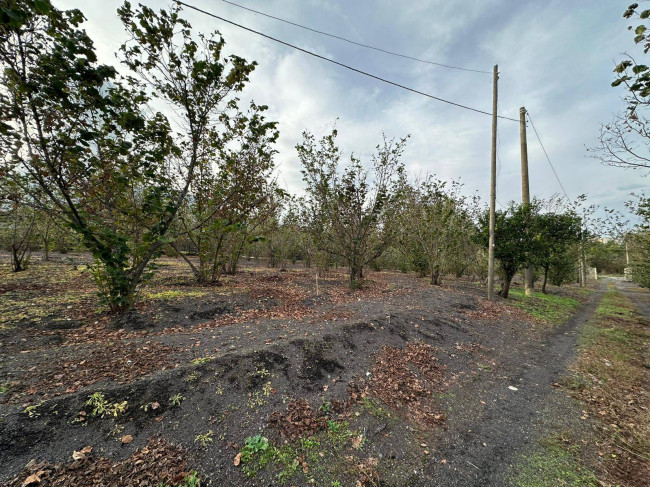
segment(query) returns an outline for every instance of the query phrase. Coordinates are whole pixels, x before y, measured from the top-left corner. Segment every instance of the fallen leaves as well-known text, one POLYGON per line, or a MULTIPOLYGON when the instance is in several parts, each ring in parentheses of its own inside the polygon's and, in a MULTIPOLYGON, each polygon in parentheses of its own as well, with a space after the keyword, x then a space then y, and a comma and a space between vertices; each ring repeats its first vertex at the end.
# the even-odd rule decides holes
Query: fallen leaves
POLYGON ((310 436, 317 432, 326 428, 327 424, 327 419, 325 415, 319 412, 315 413, 309 403, 306 399, 290 400, 285 414, 277 411, 272 413, 269 417, 269 422, 270 426, 276 429, 285 438, 293 440, 306 435, 310 436))
POLYGON ((373 397, 390 407, 405 412, 408 418, 429 427, 442 421, 445 416, 436 408, 432 395, 434 391, 442 390, 445 368, 433 354, 434 348, 429 345, 417 342, 408 344, 405 348, 384 347, 381 354, 377 357, 374 365, 369 374, 370 379, 365 379, 357 393, 360 400, 364 397, 373 397))
POLYGON ((240 451, 235 457, 233 462, 234 466, 239 466, 241 462, 242 453, 240 451))
POLYGON ((130 435, 125 435, 121 437, 121 443, 124 444, 129 444, 133 441, 133 437, 130 435))
POLYGON ((164 439, 156 437, 150 439, 146 446, 135 451, 131 456, 120 462, 92 455, 92 447, 88 446, 77 452, 74 461, 64 464, 32 461, 15 477, 7 482, 5 487, 27 487, 48 486, 65 487, 88 486, 96 487, 105 486, 135 487, 154 486, 161 484, 178 485, 188 473, 184 450, 178 446, 167 443, 164 439))
MULTIPOLYGON (((131 343, 123 343, 105 344, 85 353, 85 360, 68 360, 58 364, 50 364, 46 367, 39 367, 32 371, 23 381, 38 382, 35 386, 26 388, 26 392, 33 395, 40 393, 43 398, 59 394, 64 386, 64 393, 71 393, 101 380, 113 380, 123 383, 128 383, 139 377, 155 370, 159 370, 170 364, 171 355, 176 349, 157 342, 147 342, 146 345, 131 343)), ((21 390, 16 386, 14 396, 19 399, 21 390)))

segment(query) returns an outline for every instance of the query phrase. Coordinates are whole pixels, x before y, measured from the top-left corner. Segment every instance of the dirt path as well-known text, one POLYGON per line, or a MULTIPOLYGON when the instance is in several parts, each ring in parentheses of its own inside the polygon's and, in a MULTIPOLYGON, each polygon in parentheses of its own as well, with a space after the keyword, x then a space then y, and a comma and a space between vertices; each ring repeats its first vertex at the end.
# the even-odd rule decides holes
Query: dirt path
POLYGON ((430 478, 435 479, 436 485, 455 486, 507 486, 507 475, 517 456, 526 450, 541 434, 542 412, 548 407, 548 403, 556 400, 552 391, 553 384, 559 381, 576 349, 577 331, 592 316, 606 288, 606 282, 601 282, 600 288, 590 298, 587 304, 544 343, 529 347, 518 355, 513 347, 514 355, 505 369, 490 381, 485 381, 477 392, 477 386, 469 387, 467 398, 461 390, 449 406, 455 412, 451 427, 441 439, 435 455, 437 462, 433 472, 428 472, 430 478), (482 411, 468 406, 470 402, 483 404, 482 411))

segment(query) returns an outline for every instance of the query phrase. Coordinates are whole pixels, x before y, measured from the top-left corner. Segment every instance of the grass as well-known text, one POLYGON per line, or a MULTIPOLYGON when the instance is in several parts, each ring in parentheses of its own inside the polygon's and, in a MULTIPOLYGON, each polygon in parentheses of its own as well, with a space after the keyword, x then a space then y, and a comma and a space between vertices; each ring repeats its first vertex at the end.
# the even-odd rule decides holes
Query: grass
POLYGON ((527 455, 523 456, 511 480, 512 484, 517 487, 558 487, 562 486, 581 487, 589 487, 598 485, 595 475, 592 471, 583 467, 576 457, 578 453, 576 446, 567 445, 557 436, 551 436, 542 440, 536 450, 527 455))
POLYGON ((244 473, 249 477, 254 478, 262 471, 266 469, 275 473, 276 482, 284 484, 297 475, 302 474, 310 481, 320 485, 334 485, 338 482, 336 470, 326 467, 333 462, 340 462, 343 457, 342 452, 353 446, 356 450, 363 445, 363 436, 352 430, 347 422, 328 421, 328 428, 312 437, 302 437, 295 441, 276 446, 261 435, 257 435, 246 438, 244 445, 240 452, 244 473))
POLYGON ((514 306, 524 310, 537 319, 550 324, 559 324, 567 320, 576 310, 580 306, 581 301, 573 297, 556 295, 557 294, 545 294, 537 292, 531 296, 526 296, 523 288, 511 288, 509 295, 509 303, 514 306))
POLYGON ((614 289, 609 289, 603 297, 592 319, 584 326, 579 338, 580 355, 572 368, 574 373, 566 384, 575 397, 583 401, 583 407, 593 417, 599 418, 598 439, 599 449, 608 462, 603 468, 603 475, 607 481, 627 485, 644 480, 635 476, 645 475, 639 465, 650 467, 650 418, 640 399, 644 393, 649 375, 644 365, 646 344, 650 338, 650 330, 645 319, 637 314, 636 308, 630 300, 614 289))
POLYGON ((212 293, 212 291, 208 289, 198 289, 194 290, 185 289, 181 290, 169 290, 153 292, 144 290, 141 296, 145 299, 159 301, 171 301, 189 298, 198 298, 203 297, 212 293))

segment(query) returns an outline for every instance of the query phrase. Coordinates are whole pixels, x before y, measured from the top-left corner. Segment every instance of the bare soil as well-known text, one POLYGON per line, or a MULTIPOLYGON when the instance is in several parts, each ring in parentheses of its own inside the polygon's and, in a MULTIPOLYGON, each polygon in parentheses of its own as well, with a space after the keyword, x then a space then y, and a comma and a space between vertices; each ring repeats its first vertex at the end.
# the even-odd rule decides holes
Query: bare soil
POLYGON ((203 485, 341 485, 346 486, 505 485, 507 470, 515 454, 536 440, 540 412, 574 351, 576 329, 594 310, 601 293, 597 291, 569 322, 552 327, 505 303, 487 303, 481 286, 462 280, 447 280, 442 287, 433 287, 411 275, 392 272, 368 272, 363 290, 348 292, 346 274, 334 272, 317 280, 314 271, 294 265, 284 273, 249 261, 238 275, 225 277, 220 286, 196 287, 181 261, 163 258, 160 275, 145 287, 136 310, 119 320, 112 319, 101 306, 83 263, 83 255, 70 260, 36 264, 27 272, 13 275, 4 267, 0 272, 0 388, 0 484, 23 487, 32 474, 41 478, 32 485, 80 485, 79 469, 95 471, 83 480, 84 485, 153 485, 178 482, 179 475, 196 469, 203 485), (279 450, 292 452, 290 476, 281 475, 286 466, 275 459, 252 476, 245 473, 249 465, 236 460, 247 437, 264 436, 279 450), (106 465, 150 465, 128 484, 101 466, 106 465), (89 401, 92 393, 101 393, 108 406, 127 403, 121 412, 101 416, 89 401), (82 460, 73 460, 73 453, 91 445, 92 451, 82 460), (334 437, 333 425, 350 433, 334 437))

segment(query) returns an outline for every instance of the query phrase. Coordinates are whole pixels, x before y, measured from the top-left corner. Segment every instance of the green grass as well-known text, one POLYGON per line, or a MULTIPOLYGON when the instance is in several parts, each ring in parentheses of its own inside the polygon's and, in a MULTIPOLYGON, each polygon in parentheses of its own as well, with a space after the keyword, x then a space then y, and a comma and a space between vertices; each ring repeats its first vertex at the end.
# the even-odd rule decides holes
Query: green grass
MULTIPOLYGON (((280 484, 284 484, 297 475, 304 474, 307 479, 319 480, 318 485, 327 485, 327 482, 336 482, 336 468, 330 468, 332 462, 337 463, 342 459, 342 452, 350 448, 353 438, 361 436, 359 432, 352 430, 347 422, 327 421, 328 428, 312 437, 302 437, 295 441, 276 446, 260 435, 246 438, 244 445, 240 452, 244 473, 251 478, 257 476, 262 470, 269 469, 275 473, 275 478, 280 484), (302 466, 307 465, 306 470, 302 466), (333 473, 335 477, 331 479, 333 473)), ((359 447, 364 443, 360 440, 359 447)))
POLYGON ((524 310, 534 317, 544 322, 552 324, 558 324, 567 320, 576 310, 580 306, 581 302, 577 299, 571 297, 552 294, 543 294, 538 292, 531 296, 526 296, 523 288, 514 288, 510 290, 508 302, 514 306, 524 310))
POLYGON ((512 484, 517 487, 558 487, 562 486, 581 487, 598 486, 594 473, 580 465, 579 461, 575 457, 577 452, 576 447, 565 445, 558 437, 554 436, 542 440, 538 448, 531 453, 522 457, 514 470, 514 474, 511 479, 512 484))
POLYGON ((142 294, 145 299, 167 301, 177 300, 187 298, 197 298, 204 297, 212 292, 208 289, 199 289, 197 290, 170 290, 155 292, 144 291, 142 294))

